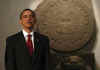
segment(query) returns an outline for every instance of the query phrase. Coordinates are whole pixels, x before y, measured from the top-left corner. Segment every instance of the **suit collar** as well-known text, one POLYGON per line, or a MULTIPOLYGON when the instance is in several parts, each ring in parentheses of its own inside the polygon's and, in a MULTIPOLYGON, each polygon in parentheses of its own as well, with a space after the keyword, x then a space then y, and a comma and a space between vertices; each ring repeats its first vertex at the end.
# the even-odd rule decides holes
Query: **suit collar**
MULTIPOLYGON (((21 41, 21 39, 25 41, 25 39, 22 31, 21 30, 18 34, 18 35, 20 39, 21 41)), ((34 34, 34 41, 35 39, 38 43, 39 39, 39 34, 36 32, 32 33, 34 34)))
POLYGON ((33 31, 29 33, 27 33, 24 29, 22 30, 24 37, 27 37, 28 35, 29 34, 33 36, 34 35, 34 31, 33 31))
MULTIPOLYGON (((39 38, 40 38, 38 33, 36 32, 34 32, 34 45, 36 52, 34 53, 38 52, 38 51, 40 47, 40 42, 39 38)), ((28 49, 26 45, 26 42, 22 31, 21 30, 18 34, 18 38, 19 38, 20 45, 25 46, 23 47, 28 49)))
MULTIPOLYGON (((36 32, 34 32, 34 42, 35 46, 33 47, 35 47, 35 51, 33 52, 32 61, 33 64, 37 62, 36 61, 40 55, 40 45, 41 47, 40 43, 41 44, 39 39, 40 37, 38 33, 36 32)), ((24 50, 23 50, 27 56, 31 58, 29 54, 28 49, 26 45, 25 39, 23 34, 21 30, 18 34, 19 41, 20 45, 21 48, 22 46, 24 50)))

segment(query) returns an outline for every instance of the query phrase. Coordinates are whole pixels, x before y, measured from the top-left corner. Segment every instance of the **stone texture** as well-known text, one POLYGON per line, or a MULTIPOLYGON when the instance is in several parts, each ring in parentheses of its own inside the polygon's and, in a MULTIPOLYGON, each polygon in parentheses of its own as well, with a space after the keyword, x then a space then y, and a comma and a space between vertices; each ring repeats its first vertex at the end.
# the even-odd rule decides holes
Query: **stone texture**
POLYGON ((83 47, 88 41, 91 37, 93 32, 93 26, 94 22, 92 10, 91 0, 44 0, 44 2, 38 7, 36 11, 37 15, 38 22, 38 26, 40 33, 44 34, 49 36, 51 44, 50 43, 51 47, 52 48, 56 50, 59 51, 67 52, 74 51, 83 47))

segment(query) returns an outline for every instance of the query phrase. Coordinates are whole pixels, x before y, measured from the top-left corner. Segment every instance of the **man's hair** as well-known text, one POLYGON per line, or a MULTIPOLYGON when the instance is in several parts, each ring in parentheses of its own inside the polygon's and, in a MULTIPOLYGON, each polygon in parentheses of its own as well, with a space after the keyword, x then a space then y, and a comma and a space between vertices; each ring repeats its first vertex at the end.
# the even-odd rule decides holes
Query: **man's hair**
POLYGON ((32 16, 35 17, 36 17, 35 11, 34 11, 30 9, 24 9, 20 14, 20 19, 21 19, 23 14, 25 11, 29 11, 32 12, 32 16))

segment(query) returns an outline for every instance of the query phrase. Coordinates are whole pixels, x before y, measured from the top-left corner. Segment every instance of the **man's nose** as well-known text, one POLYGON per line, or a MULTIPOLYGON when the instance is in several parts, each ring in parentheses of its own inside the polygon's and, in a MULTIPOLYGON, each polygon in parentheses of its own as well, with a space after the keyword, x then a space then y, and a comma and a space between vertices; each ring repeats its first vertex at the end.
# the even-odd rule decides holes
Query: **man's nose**
POLYGON ((27 20, 32 20, 32 17, 27 17, 27 20))

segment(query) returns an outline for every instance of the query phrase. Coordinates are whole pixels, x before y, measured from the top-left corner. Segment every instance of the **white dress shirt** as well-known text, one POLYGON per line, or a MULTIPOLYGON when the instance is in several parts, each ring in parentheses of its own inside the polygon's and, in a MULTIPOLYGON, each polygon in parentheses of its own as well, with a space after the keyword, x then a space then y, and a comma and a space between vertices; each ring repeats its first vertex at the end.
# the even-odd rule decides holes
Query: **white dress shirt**
POLYGON ((34 49, 34 31, 30 32, 32 33, 27 33, 24 29, 23 31, 22 31, 25 39, 27 42, 28 36, 28 34, 30 34, 32 37, 31 38, 33 46, 34 49))

